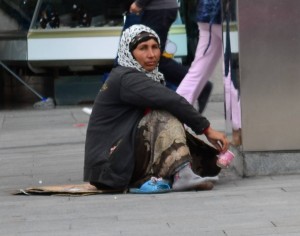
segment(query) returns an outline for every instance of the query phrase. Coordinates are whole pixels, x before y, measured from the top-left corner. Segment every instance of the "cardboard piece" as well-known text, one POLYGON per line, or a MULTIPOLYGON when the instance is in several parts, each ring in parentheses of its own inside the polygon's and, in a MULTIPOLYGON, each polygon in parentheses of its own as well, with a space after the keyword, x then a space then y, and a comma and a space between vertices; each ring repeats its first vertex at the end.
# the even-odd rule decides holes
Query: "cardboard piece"
POLYGON ((66 195, 71 196, 69 195, 81 196, 97 194, 114 193, 122 193, 127 191, 125 190, 104 190, 98 189, 88 183, 85 183, 81 184, 62 185, 44 186, 37 186, 31 187, 24 189, 20 189, 15 195, 21 194, 28 195, 66 195))

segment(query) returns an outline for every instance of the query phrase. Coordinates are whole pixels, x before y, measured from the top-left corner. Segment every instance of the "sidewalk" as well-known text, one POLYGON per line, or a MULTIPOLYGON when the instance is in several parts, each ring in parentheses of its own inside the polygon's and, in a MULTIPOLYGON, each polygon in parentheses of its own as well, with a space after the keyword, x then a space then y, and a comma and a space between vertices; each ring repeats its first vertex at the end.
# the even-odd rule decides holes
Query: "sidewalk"
MULTIPOLYGON (((285 175, 245 178, 238 177, 232 168, 222 171, 220 178, 212 191, 184 192, 150 195, 118 194, 107 194, 76 197, 64 196, 41 196, 11 195, 16 191, 32 186, 46 185, 75 184, 82 184, 84 147, 86 128, 89 116, 82 112, 82 106, 74 107, 58 107, 52 110, 41 111, 28 109, 5 111, 0 111, 0 236, 21 235, 30 236, 58 235, 137 236, 149 235, 178 236, 192 235, 199 236, 244 236, 262 235, 266 236, 277 235, 285 236, 300 235, 300 175, 285 175)), ((209 102, 205 115, 217 130, 225 131, 225 125, 222 102, 209 102)))

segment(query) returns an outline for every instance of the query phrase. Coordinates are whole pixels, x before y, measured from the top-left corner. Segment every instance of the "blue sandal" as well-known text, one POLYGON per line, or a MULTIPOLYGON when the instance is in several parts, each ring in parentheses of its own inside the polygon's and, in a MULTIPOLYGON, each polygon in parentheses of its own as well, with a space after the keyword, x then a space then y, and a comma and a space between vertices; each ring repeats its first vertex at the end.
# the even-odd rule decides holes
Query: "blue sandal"
POLYGON ((151 179, 147 181, 139 188, 130 188, 129 191, 130 193, 141 194, 149 194, 162 193, 166 193, 171 191, 171 188, 168 181, 164 180, 160 178, 159 179, 154 177, 151 178, 151 179))

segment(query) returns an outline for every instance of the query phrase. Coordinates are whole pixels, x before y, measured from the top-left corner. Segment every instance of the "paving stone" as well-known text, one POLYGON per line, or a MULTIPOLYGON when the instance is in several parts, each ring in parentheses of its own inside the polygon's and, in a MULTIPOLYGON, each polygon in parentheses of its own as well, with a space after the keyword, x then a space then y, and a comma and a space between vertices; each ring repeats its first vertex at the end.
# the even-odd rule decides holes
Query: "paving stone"
MULTIPOLYGON (((104 194, 78 197, 60 196, 12 195, 13 192, 35 185, 75 184, 82 183, 83 167, 84 145, 88 116, 81 111, 82 107, 65 107, 46 111, 22 110, 4 111, 0 113, 0 235, 45 236, 51 235, 60 236, 70 235, 131 236, 162 235, 179 236, 183 235, 202 236, 253 236, 257 235, 270 236, 293 236, 300 235, 300 175, 285 175, 257 176, 242 178, 234 168, 222 170, 219 180, 212 191, 184 192, 150 195, 124 194, 104 194)), ((222 102, 218 104, 209 104, 206 111, 213 119, 219 130, 225 130, 222 110, 222 102)))

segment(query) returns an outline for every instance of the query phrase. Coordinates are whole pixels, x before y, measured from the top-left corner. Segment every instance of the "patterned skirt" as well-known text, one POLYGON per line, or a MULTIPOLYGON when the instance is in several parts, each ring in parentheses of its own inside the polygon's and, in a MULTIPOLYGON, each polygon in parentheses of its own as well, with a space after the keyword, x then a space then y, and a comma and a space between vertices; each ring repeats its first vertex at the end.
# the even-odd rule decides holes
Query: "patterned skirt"
POLYGON ((176 171, 183 165, 188 162, 190 162, 195 173, 203 177, 206 176, 217 176, 221 169, 216 164, 218 151, 185 130, 183 124, 175 117, 166 111, 154 110, 145 115, 139 123, 136 137, 135 156, 135 167, 131 182, 133 186, 139 186, 153 176, 171 180, 176 171))

